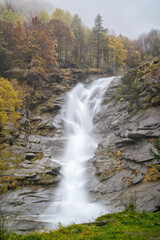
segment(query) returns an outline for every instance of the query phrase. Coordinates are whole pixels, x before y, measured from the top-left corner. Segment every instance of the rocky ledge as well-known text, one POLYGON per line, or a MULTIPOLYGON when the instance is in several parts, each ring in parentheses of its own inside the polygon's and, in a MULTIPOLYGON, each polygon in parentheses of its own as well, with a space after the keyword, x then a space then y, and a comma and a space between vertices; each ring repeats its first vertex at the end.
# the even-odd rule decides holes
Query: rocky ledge
POLYGON ((153 138, 160 136, 160 107, 154 107, 139 111, 140 112, 128 112, 128 103, 122 99, 118 102, 115 97, 112 101, 108 101, 113 94, 117 94, 117 90, 121 85, 121 77, 115 77, 107 90, 103 104, 99 112, 94 120, 95 128, 94 134, 99 142, 99 144, 92 162, 96 169, 96 173, 98 180, 97 184, 93 186, 90 190, 91 195, 104 203, 113 211, 120 211, 129 206, 133 206, 138 210, 155 211, 160 208, 160 186, 159 184, 160 174, 156 167, 158 163, 150 154, 151 147, 155 151, 156 151, 153 146, 153 138))

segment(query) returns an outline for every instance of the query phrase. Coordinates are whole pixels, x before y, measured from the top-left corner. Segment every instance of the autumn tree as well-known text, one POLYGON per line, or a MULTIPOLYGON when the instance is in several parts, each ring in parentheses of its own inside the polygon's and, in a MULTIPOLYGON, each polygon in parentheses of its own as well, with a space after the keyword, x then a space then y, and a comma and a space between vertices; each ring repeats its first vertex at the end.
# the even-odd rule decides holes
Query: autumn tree
POLYGON ((3 21, 4 21, 13 25, 14 26, 16 26, 20 24, 20 25, 22 24, 22 20, 21 16, 17 13, 11 10, 9 10, 5 9, 5 10, 1 12, 0 16, 0 20, 3 21))
POLYGON ((64 22, 64 11, 62 9, 58 8, 52 13, 51 18, 52 19, 56 19, 64 22))
POLYGON ((4 77, 6 76, 6 71, 12 67, 13 63, 13 56, 15 40, 13 32, 13 26, 10 24, 6 22, 2 21, 0 21, 0 75, 4 77))
POLYGON ((55 20, 53 19, 59 20, 65 23, 69 26, 70 26, 72 21, 72 17, 70 13, 68 12, 70 11, 63 11, 62 9, 58 8, 52 13, 51 18, 51 19, 55 20))
POLYGON ((141 59, 141 55, 139 51, 135 49, 135 48, 131 40, 126 37, 125 37, 121 35, 118 37, 120 37, 123 43, 124 47, 123 47, 126 51, 126 58, 125 62, 126 66, 130 67, 134 67, 140 63, 141 59))
POLYGON ((79 16, 77 15, 79 14, 75 14, 72 21, 71 26, 72 31, 74 35, 75 44, 74 49, 74 54, 73 54, 75 62, 78 64, 82 62, 83 53, 84 39, 84 31, 83 29, 81 20, 79 16))
POLYGON ((123 68, 125 66, 125 62, 127 57, 127 51, 128 50, 124 49, 124 45, 120 36, 118 37, 116 37, 112 35, 113 36, 109 36, 109 42, 108 46, 109 52, 108 61, 109 67, 110 65, 113 69, 113 71, 119 68, 123 68))
POLYGON ((21 105, 21 101, 18 98, 18 94, 14 89, 11 83, 7 80, 3 78, 0 78, 0 127, 2 128, 8 121, 13 122, 14 122, 19 118, 19 114, 18 109, 20 109, 21 105))
POLYGON ((43 24, 45 24, 49 22, 50 20, 50 18, 47 12, 45 11, 41 11, 38 15, 38 20, 43 24))
POLYGON ((64 22, 69 26, 71 26, 72 21, 72 17, 69 11, 65 11, 67 12, 64 12, 64 22))
POLYGON ((71 55, 71 49, 72 51, 74 41, 72 33, 70 28, 63 22, 55 19, 50 21, 47 27, 48 31, 52 37, 53 38, 54 38, 57 40, 56 45, 56 50, 58 54, 58 58, 60 61, 63 60, 69 60, 71 55))
POLYGON ((33 89, 35 86, 36 81, 38 84, 38 79, 47 79, 47 75, 54 71, 53 70, 56 64, 56 60, 57 58, 55 48, 55 43, 54 39, 52 39, 49 33, 45 28, 41 27, 39 27, 39 28, 31 30, 27 29, 17 28, 15 29, 14 33, 16 37, 16 47, 14 59, 16 68, 20 68, 20 72, 22 68, 23 70, 23 78, 24 76, 31 85, 32 83, 33 89))

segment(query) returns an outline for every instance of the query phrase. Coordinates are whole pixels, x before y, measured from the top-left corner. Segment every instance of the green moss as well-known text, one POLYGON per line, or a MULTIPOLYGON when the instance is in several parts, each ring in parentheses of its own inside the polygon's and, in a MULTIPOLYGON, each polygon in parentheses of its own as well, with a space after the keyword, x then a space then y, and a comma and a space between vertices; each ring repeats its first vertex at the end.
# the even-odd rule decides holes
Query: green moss
POLYGON ((0 152, 0 173, 4 173, 3 172, 12 168, 17 168, 18 164, 23 162, 24 159, 23 156, 17 155, 12 153, 6 149, 2 149, 0 152))
POLYGON ((22 182, 22 178, 18 177, 17 179, 17 177, 9 176, 4 176, 0 178, 0 182, 1 186, 0 190, 0 194, 3 194, 10 190, 13 190, 17 188, 18 187, 19 187, 23 186, 22 182))
POLYGON ((37 160, 41 160, 44 156, 45 155, 41 152, 37 153, 35 157, 30 161, 33 162, 37 160))
POLYGON ((45 185, 52 184, 54 180, 54 177, 48 174, 43 173, 40 175, 41 181, 41 183, 45 185))

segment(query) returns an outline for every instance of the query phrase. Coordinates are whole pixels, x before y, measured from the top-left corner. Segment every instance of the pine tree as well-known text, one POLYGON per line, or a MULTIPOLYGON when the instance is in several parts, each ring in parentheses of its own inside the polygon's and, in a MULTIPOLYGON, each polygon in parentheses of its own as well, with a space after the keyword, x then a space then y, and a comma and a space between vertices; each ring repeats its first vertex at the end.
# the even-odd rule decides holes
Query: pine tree
POLYGON ((105 41, 104 37, 104 33, 108 31, 107 30, 103 28, 102 23, 102 18, 100 14, 98 14, 95 20, 95 25, 92 30, 91 36, 91 40, 94 51, 94 56, 96 60, 96 68, 103 67, 103 62, 105 46, 106 41, 105 41))

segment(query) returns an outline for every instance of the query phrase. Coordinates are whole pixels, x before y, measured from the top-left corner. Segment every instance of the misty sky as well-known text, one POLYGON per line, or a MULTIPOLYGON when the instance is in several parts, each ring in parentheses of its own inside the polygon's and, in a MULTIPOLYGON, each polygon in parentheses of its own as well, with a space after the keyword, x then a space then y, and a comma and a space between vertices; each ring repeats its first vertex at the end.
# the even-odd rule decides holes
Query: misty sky
MULTIPOLYGON (((44 9, 48 11, 49 13, 53 12, 56 8, 60 8, 64 10, 68 10, 73 16, 76 12, 81 18, 83 23, 87 26, 91 28, 94 26, 94 21, 98 13, 102 16, 103 22, 103 26, 108 29, 114 31, 117 35, 121 33, 122 34, 130 38, 137 38, 141 33, 148 32, 153 28, 156 29, 160 29, 160 0, 10 0, 17 6, 24 10, 31 10, 38 13, 39 10, 44 9)), ((1 2, 5 0, 0 0, 1 2)))
POLYGON ((136 38, 140 34, 144 32, 149 32, 152 28, 156 29, 160 29, 160 0, 42 0, 51 3, 56 7, 61 8, 65 10, 69 10, 73 14, 78 13, 82 19, 84 24, 90 27, 94 26, 94 19, 98 13, 102 15, 104 27, 114 31, 118 34, 121 33, 131 38, 136 38))

